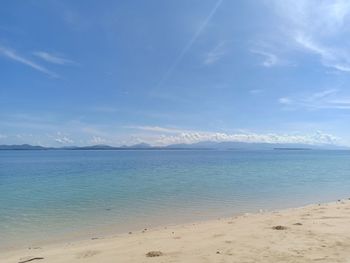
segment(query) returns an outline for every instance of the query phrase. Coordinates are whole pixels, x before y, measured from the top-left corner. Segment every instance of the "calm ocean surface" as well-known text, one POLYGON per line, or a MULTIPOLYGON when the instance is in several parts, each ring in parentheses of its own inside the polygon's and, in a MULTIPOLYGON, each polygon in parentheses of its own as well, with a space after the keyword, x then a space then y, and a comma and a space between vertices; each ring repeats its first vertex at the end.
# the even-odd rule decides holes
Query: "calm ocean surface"
POLYGON ((153 226, 193 221, 213 218, 246 212, 255 212, 261 209, 277 209, 350 197, 350 151, 201 151, 65 151, 0 151, 0 248, 16 245, 30 245, 41 240, 57 240, 82 236, 87 237, 130 231, 153 226))

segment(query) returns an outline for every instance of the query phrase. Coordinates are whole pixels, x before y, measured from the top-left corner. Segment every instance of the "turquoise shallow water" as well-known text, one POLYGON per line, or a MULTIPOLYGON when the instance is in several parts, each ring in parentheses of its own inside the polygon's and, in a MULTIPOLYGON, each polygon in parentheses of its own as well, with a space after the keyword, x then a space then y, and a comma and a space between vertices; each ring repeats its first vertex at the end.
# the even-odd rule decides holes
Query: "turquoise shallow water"
POLYGON ((344 151, 154 151, 0 151, 0 248, 9 247, 16 245, 29 245, 41 240, 54 240, 62 238, 86 236, 123 232, 152 226, 199 220, 245 212, 254 212, 260 209, 277 209, 350 197, 350 151, 344 151))

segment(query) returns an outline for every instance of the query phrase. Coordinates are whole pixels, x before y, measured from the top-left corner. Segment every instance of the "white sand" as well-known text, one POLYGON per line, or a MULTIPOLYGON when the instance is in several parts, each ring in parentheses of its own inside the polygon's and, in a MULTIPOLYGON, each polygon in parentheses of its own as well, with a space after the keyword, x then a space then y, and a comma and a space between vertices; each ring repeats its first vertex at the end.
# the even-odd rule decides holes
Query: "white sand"
POLYGON ((312 205, 305 207, 274 212, 247 215, 193 224, 181 225, 158 229, 152 229, 142 232, 121 235, 114 237, 85 240, 77 242, 45 245, 35 249, 25 249, 0 253, 0 263, 13 263, 37 257, 42 258, 30 261, 35 263, 58 262, 62 263, 79 262, 113 263, 132 262, 233 262, 241 263, 256 262, 350 262, 350 200, 343 200, 333 203, 318 205, 312 205), (161 251, 163 255, 156 257, 147 257, 146 253, 150 251, 161 251), (279 225, 284 226, 288 229, 274 231, 273 227, 279 225))

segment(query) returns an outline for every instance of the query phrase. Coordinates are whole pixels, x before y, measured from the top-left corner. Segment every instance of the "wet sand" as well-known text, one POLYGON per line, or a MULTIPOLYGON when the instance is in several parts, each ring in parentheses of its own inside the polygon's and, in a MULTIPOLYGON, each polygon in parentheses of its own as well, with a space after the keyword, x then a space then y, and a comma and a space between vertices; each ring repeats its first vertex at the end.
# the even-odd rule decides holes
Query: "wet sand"
POLYGON ((44 245, 23 249, 0 252, 0 263, 27 262, 53 263, 82 262, 110 263, 131 262, 262 262, 350 262, 350 200, 340 200, 332 203, 311 205, 299 208, 288 209, 279 211, 244 215, 196 223, 150 229, 108 237, 93 237, 89 239, 75 242, 44 245))

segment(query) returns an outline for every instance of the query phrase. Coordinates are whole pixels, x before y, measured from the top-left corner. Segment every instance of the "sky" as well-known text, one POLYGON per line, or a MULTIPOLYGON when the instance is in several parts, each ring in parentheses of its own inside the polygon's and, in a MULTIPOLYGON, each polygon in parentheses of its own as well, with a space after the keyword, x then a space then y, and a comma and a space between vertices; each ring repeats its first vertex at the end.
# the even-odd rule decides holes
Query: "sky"
POLYGON ((346 0, 236 0, 179 0, 173 1, 153 0, 103 1, 31 0, 1 0, 0 17, 0 144, 31 144, 47 146, 92 145, 98 144, 129 145, 143 142, 158 146, 179 143, 193 143, 203 141, 227 141, 350 145, 350 2, 346 0))

